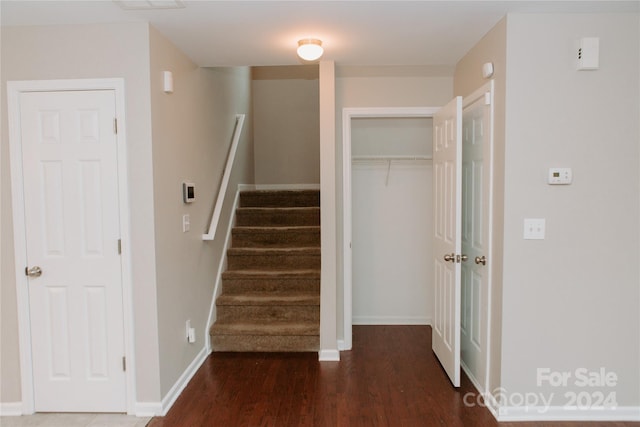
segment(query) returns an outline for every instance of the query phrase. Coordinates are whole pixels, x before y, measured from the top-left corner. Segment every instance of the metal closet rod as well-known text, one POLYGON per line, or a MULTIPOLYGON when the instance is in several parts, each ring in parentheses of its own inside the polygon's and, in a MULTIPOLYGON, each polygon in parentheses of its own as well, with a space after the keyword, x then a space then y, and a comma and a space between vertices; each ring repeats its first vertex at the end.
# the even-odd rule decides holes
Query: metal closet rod
POLYGON ((412 156, 352 156, 352 161, 382 161, 387 162, 387 172, 385 182, 385 186, 388 186, 392 161, 411 161, 428 160, 432 160, 432 156, 417 156, 412 156))

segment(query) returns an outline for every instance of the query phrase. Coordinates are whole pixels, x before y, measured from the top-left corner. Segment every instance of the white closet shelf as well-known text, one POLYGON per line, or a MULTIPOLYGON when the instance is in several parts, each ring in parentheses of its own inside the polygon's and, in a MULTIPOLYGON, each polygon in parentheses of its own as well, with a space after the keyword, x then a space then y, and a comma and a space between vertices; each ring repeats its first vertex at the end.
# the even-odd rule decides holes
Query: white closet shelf
POLYGON ((352 161, 384 161, 407 160, 411 161, 422 160, 432 160, 432 156, 428 156, 422 155, 418 156, 414 155, 405 155, 383 156, 371 155, 369 156, 352 156, 352 161))

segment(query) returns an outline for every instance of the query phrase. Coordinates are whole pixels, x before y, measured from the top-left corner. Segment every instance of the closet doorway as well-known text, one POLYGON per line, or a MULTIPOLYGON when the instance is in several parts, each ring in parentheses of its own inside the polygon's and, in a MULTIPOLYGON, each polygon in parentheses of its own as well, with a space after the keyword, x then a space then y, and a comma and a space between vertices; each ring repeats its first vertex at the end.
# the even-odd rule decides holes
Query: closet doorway
POLYGON ((431 160, 431 118, 440 108, 422 108, 348 108, 343 110, 343 135, 344 279, 344 349, 351 349, 352 324, 429 324, 431 319, 433 286, 428 285, 433 277, 432 264, 432 225, 431 160), (426 135, 423 141, 419 141, 419 135, 426 135))

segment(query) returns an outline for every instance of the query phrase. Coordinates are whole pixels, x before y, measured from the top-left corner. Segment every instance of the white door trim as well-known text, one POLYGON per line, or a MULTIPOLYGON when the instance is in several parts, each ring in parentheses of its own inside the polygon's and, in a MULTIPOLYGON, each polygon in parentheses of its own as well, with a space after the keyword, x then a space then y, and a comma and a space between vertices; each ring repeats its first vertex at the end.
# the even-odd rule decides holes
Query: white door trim
POLYGON ((118 129, 116 137, 118 148, 118 185, 119 193, 121 238, 123 243, 121 260, 122 268, 124 339, 125 356, 127 361, 126 374, 127 412, 131 414, 135 414, 135 367, 133 321, 132 286, 130 238, 128 181, 126 147, 125 102, 124 80, 120 78, 108 79, 41 80, 33 81, 7 81, 8 114, 11 176, 15 266, 18 318, 21 385, 22 389, 22 414, 31 414, 35 411, 33 382, 32 359, 30 340, 31 333, 27 281, 23 270, 27 264, 26 255, 26 235, 22 170, 22 145, 20 129, 20 94, 28 92, 111 90, 115 92, 118 129))
POLYGON ((352 256, 351 248, 352 236, 352 170, 351 153, 352 149, 351 132, 351 119, 356 118, 432 118, 441 107, 371 107, 369 108, 344 108, 342 116, 343 138, 343 154, 342 158, 343 180, 343 296, 344 306, 343 310, 344 336, 339 346, 339 350, 350 350, 352 346, 352 256))

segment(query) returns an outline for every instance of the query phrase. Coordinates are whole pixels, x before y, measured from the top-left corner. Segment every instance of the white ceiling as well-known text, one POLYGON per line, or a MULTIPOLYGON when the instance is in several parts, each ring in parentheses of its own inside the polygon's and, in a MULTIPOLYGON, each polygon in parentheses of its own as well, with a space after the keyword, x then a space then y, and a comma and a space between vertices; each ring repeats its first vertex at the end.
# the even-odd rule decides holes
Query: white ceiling
POLYGON ((613 1, 526 1, 522 0, 500 1, 405 1, 401 0, 381 1, 358 0, 354 1, 316 1, 312 0, 284 1, 263 0, 253 1, 183 0, 183 9, 126 10, 111 0, 75 1, 13 1, 1 0, 0 5, 1 25, 48 25, 129 22, 149 22, 167 37, 200 66, 283 65, 300 64, 294 52, 299 39, 309 37, 322 39, 325 50, 324 59, 335 60, 338 65, 438 66, 450 68, 497 22, 508 12, 639 12, 639 0, 613 1))

